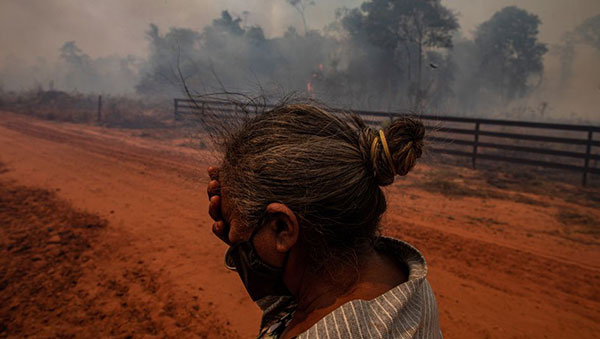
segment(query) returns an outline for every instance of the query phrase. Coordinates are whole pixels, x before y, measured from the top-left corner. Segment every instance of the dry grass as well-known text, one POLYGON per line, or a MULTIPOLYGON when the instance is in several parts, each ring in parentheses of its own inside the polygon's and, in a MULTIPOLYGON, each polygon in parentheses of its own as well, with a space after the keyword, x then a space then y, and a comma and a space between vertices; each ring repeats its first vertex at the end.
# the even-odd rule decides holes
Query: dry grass
POLYGON ((484 199, 488 199, 509 200, 524 204, 548 207, 548 203, 531 198, 519 193, 513 194, 496 189, 484 188, 486 185, 477 185, 473 181, 473 185, 469 185, 469 178, 458 176, 454 173, 444 170, 427 173, 425 180, 415 183, 416 186, 429 192, 443 195, 447 197, 455 198, 472 197, 484 199))
POLYGON ((592 181, 586 187, 582 187, 580 183, 580 175, 562 171, 533 169, 527 170, 520 168, 507 167, 490 170, 484 170, 480 171, 485 180, 488 185, 499 189, 551 197, 561 199, 568 202, 583 206, 595 208, 600 208, 600 187, 596 182, 592 181), (570 185, 567 181, 571 181, 570 185))
POLYGON ((577 212, 570 209, 563 208, 558 213, 556 217, 560 222, 566 226, 565 230, 569 233, 573 232, 574 233, 588 234, 596 237, 600 235, 600 221, 594 216, 590 214, 582 214, 577 212))
POLYGON ((134 98, 115 96, 103 96, 100 121, 98 121, 98 96, 92 94, 70 93, 59 91, 32 90, 17 93, 13 92, 0 92, 0 109, 33 116, 44 119, 77 123, 97 123, 110 127, 133 128, 158 128, 165 127, 164 121, 171 118, 171 110, 170 106, 155 104, 149 104, 143 100, 134 98))

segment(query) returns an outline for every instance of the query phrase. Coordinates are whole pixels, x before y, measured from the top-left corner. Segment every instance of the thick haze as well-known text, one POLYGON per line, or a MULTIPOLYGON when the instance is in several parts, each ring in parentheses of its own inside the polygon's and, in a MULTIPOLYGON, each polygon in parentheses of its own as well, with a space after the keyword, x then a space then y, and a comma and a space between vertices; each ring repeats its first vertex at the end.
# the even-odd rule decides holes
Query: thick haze
MULTIPOLYGON (((284 0, 112 0, 92 1, 70 0, 1 0, 0 8, 0 85, 10 89, 23 89, 41 79, 53 78, 52 66, 59 59, 61 45, 69 41, 75 41, 78 48, 92 59, 100 59, 101 68, 108 69, 129 55, 132 65, 147 57, 149 44, 146 34, 150 23, 154 23, 163 33, 172 27, 181 27, 200 32, 225 10, 244 19, 243 28, 255 25, 261 26, 267 38, 282 35, 290 25, 302 32, 302 24, 299 14, 284 0), (29 79, 31 71, 19 79, 20 71, 28 65, 37 65, 37 79, 29 79)), ((552 54, 552 47, 559 43, 563 35, 591 16, 600 14, 600 0, 442 0, 443 4, 457 13, 461 35, 470 39, 476 27, 503 7, 515 5, 539 16, 542 23, 540 27, 540 41, 548 44, 551 51, 545 57, 545 82, 542 90, 535 93, 533 98, 541 102, 552 96, 560 72, 557 57, 552 54)), ((597 52, 588 47, 578 51, 573 63, 573 74, 569 89, 563 93, 564 99, 555 102, 554 109, 575 111, 581 116, 596 118, 591 110, 600 105, 600 59, 597 52)), ((363 0, 317 0, 315 5, 306 10, 307 25, 312 29, 320 29, 335 20, 335 10, 342 7, 353 8, 361 4, 363 0)), ((124 79, 113 87, 123 92, 134 91, 130 78, 124 79)))
MULTIPOLYGON (((74 40, 82 50, 94 57, 107 56, 112 54, 144 56, 147 48, 145 33, 150 23, 155 23, 162 31, 172 27, 183 27, 200 31, 214 19, 219 17, 223 10, 227 10, 234 16, 246 17, 248 25, 261 25, 267 37, 280 34, 286 30, 288 26, 293 25, 301 29, 301 21, 294 9, 284 0, 221 0, 217 1, 199 0, 112 0, 92 1, 70 0, 1 0, 0 5, 0 46, 0 60, 11 54, 30 61, 38 56, 56 58, 58 48, 66 41, 74 40)), ((335 8, 358 5, 362 1, 320 0, 318 5, 307 10, 307 17, 310 27, 319 28, 335 19, 335 8)))
MULTIPOLYGON (((267 37, 283 33, 291 24, 301 30, 301 22, 298 15, 285 0, 112 0, 92 1, 70 0, 1 0, 0 7, 0 62, 10 55, 29 61, 39 57, 56 58, 58 48, 66 41, 75 40, 79 47, 93 57, 107 56, 112 54, 144 56, 147 46, 144 33, 151 22, 163 30, 176 26, 200 31, 224 10, 228 10, 234 15, 243 16, 247 10, 248 23, 261 25, 267 37)), ((590 16, 600 13, 600 0, 442 0, 445 5, 459 13, 459 21, 462 31, 467 35, 480 23, 487 19, 496 11, 506 6, 515 5, 539 15, 542 21, 540 32, 541 40, 548 43, 558 42, 563 33, 590 16)), ((334 20, 336 7, 356 7, 362 0, 318 0, 316 6, 308 8, 306 16, 310 28, 320 28, 334 20)))

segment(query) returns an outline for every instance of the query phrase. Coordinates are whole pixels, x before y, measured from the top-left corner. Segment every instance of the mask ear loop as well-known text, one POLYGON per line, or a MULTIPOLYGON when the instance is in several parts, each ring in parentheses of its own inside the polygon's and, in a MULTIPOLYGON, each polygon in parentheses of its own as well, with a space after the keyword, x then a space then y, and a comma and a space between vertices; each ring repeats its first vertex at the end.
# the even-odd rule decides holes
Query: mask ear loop
MULTIPOLYGON (((232 271, 237 271, 237 269, 231 261, 230 258, 230 253, 236 249, 243 243, 248 242, 252 248, 254 252, 258 257, 258 254, 254 245, 253 240, 255 236, 258 232, 264 225, 264 221, 266 218, 266 213, 259 218, 258 227, 254 228, 248 240, 240 242, 229 247, 225 254, 225 264, 226 268, 232 271)), ((281 268, 283 269, 287 263, 289 256, 289 251, 288 251, 284 260, 284 264, 281 268)))
POLYGON ((232 262, 231 257, 231 252, 240 244, 236 244, 229 247, 225 254, 225 260, 224 258, 225 266, 226 268, 231 271, 237 271, 237 266, 236 268, 235 263, 232 262))
POLYGON ((237 247, 238 247, 245 242, 249 242, 252 247, 254 248, 253 239, 262 226, 265 215, 264 215, 260 217, 258 224, 258 225, 260 225, 253 229, 251 234, 248 240, 243 241, 236 244, 231 245, 227 250, 225 254, 225 267, 230 270, 233 271, 237 271, 237 269, 231 259, 231 252, 237 249, 237 247))

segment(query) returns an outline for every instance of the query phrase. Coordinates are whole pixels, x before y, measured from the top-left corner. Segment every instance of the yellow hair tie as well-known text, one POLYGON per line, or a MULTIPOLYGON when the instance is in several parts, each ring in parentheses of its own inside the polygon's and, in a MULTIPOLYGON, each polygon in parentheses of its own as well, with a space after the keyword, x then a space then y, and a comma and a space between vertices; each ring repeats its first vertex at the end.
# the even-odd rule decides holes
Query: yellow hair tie
POLYGON ((381 140, 382 145, 391 169, 393 174, 396 175, 396 172, 392 158, 385 136, 382 130, 379 130, 379 133, 380 137, 375 137, 372 144, 371 149, 371 153, 372 161, 375 162, 377 157, 376 158, 375 150, 376 152, 377 143, 381 140))
POLYGON ((385 153, 389 162, 390 166, 391 169, 394 176, 396 175, 396 172, 392 157, 383 131, 379 129, 379 133, 380 137, 383 147, 385 153))
POLYGON ((379 140, 379 137, 375 137, 375 139, 374 139, 371 147, 371 151, 370 153, 372 162, 374 163, 375 162, 377 157, 376 156, 375 152, 377 144, 379 140))

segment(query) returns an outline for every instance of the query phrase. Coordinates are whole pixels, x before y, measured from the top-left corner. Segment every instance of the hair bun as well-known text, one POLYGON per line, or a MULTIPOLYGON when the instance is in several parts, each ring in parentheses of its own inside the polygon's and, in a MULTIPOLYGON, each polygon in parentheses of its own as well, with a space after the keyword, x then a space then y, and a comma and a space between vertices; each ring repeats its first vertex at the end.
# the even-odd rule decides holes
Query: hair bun
POLYGON ((417 159, 421 157, 424 145, 425 127, 419 119, 405 117, 399 119, 393 120, 389 126, 383 130, 383 137, 380 136, 380 132, 366 126, 361 129, 359 140, 361 152, 372 171, 378 185, 383 186, 390 185, 394 180, 395 175, 404 176, 416 165, 417 159), (389 151, 389 156, 385 149, 386 144, 389 151))

